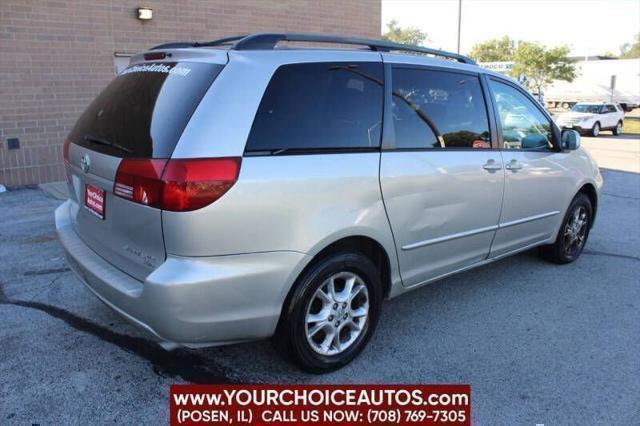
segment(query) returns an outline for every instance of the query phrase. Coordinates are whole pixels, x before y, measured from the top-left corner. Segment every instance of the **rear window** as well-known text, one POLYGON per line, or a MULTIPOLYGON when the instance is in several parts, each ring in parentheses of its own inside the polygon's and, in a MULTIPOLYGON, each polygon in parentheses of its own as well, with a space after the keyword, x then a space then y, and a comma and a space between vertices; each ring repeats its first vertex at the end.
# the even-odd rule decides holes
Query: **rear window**
POLYGON ((170 157, 188 121, 207 90, 224 66, 216 64, 182 62, 174 63, 147 63, 130 66, 111 82, 89 106, 78 120, 69 137, 71 141, 92 150, 117 157, 162 158, 170 157))
POLYGON ((383 99, 383 78, 382 63, 312 63, 285 65, 278 68, 268 86, 258 109, 246 147, 247 152, 294 150, 366 149, 379 148, 383 99))

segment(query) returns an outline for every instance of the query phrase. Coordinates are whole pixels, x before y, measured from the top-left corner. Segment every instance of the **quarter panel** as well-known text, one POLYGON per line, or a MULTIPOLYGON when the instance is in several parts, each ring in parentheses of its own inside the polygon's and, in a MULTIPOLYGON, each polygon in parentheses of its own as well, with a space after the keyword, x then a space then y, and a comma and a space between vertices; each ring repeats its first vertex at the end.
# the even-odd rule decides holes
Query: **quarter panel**
POLYGON ((332 242, 344 236, 357 235, 369 236, 386 248, 393 265, 395 254, 392 236, 381 198, 378 174, 380 153, 352 153, 348 154, 336 154, 247 157, 243 159, 239 180, 231 190, 216 202, 202 209, 190 212, 162 212, 165 242, 168 253, 183 256, 209 256, 268 251, 295 251, 313 255, 332 242))

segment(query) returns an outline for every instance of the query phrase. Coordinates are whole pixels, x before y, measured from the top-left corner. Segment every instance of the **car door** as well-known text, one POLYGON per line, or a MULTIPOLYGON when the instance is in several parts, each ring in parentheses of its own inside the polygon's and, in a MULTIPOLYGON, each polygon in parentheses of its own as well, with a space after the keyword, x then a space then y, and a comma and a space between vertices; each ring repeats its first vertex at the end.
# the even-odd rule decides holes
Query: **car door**
POLYGON ((498 123, 498 136, 505 166, 505 187, 502 211, 498 229, 492 245, 490 257, 496 257, 511 252, 528 248, 550 239, 558 226, 574 187, 574 178, 569 167, 565 165, 566 154, 558 148, 559 131, 553 125, 551 119, 530 96, 516 85, 505 80, 492 77, 488 79, 498 123))
POLYGON ((606 127, 611 128, 612 128, 616 127, 618 120, 618 112, 616 108, 613 104, 610 104, 606 106, 607 110, 607 123, 606 127))
POLYGON ((383 148, 381 156, 380 179, 383 198, 395 240, 404 286, 414 286, 486 259, 499 220, 504 182, 504 174, 500 152, 492 148, 492 129, 480 80, 477 74, 438 69, 413 67, 398 64, 392 67, 388 63, 385 67, 387 75, 383 148))

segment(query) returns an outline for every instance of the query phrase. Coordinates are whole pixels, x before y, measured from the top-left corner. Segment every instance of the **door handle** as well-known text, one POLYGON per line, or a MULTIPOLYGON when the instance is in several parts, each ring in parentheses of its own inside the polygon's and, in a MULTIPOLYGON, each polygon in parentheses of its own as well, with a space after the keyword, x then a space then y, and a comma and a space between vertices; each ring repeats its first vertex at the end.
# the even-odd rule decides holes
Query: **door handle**
POLYGON ((494 171, 500 170, 502 169, 502 165, 494 160, 495 159, 489 159, 483 166, 484 169, 491 172, 494 171))
POLYGON ((514 171, 521 170, 523 167, 523 165, 516 160, 514 159, 513 158, 510 162, 505 165, 505 168, 509 170, 514 171))

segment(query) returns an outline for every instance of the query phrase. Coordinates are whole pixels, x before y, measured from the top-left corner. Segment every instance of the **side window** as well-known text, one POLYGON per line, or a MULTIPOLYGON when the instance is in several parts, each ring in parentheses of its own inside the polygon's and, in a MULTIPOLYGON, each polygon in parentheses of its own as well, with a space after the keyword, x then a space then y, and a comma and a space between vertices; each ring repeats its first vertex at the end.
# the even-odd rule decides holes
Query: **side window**
POLYGON ((617 112, 617 110, 615 106, 613 105, 608 105, 608 111, 609 113, 613 113, 617 112))
POLYGON ((394 68, 392 82, 393 99, 392 108, 395 132, 396 145, 398 149, 417 148, 491 148, 491 143, 487 112, 480 84, 478 77, 460 73, 404 68, 394 68))
POLYGON ((301 149, 379 148, 380 143, 383 97, 383 76, 382 63, 311 63, 284 65, 277 69, 264 94, 258 109, 246 146, 246 152, 301 149))
POLYGON ((539 109, 519 90, 509 85, 493 80, 489 80, 498 111, 505 149, 521 149, 530 150, 553 149, 552 141, 553 137, 551 123, 539 109))

